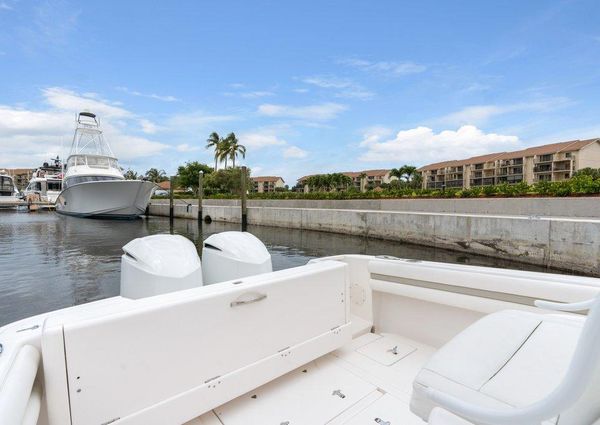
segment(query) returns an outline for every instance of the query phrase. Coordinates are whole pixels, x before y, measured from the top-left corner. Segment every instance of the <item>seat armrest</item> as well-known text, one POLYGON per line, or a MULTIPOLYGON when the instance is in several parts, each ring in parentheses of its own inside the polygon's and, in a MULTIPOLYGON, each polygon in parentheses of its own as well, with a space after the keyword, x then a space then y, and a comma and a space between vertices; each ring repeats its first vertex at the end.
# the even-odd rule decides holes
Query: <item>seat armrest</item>
POLYGON ((565 303, 555 302, 540 300, 536 300, 534 304, 536 307, 548 310, 568 312, 586 311, 590 309, 596 299, 594 298, 583 301, 571 303, 565 303))

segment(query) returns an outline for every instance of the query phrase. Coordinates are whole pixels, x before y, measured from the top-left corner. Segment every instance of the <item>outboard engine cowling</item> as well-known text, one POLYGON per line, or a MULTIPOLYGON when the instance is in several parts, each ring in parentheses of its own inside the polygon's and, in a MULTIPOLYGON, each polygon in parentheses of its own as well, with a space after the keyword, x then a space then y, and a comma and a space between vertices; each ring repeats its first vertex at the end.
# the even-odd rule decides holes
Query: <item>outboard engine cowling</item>
POLYGON ((203 277, 205 284, 210 284, 265 273, 272 272, 271 256, 263 243, 252 234, 245 232, 230 231, 212 235, 205 240, 202 253, 203 277))
POLYGON ((160 234, 135 239, 124 245, 121 266, 121 296, 128 298, 136 299, 202 286, 203 284, 201 263, 195 245, 185 237, 178 235, 164 235, 160 234))

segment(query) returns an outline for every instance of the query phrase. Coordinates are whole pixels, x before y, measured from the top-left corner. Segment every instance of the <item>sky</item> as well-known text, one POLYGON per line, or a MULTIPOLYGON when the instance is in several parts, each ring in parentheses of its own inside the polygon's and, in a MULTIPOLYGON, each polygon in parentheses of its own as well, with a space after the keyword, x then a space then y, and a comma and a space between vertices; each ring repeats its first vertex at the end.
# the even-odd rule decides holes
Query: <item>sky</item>
POLYGON ((417 165, 560 141, 600 137, 600 8, 598 0, 562 1, 286 1, 110 1, 92 2, 0 0, 0 167, 34 167, 56 155, 66 156, 70 147, 76 111, 89 110, 98 114, 107 138, 123 167, 143 172, 153 166, 174 175, 178 166, 190 160, 213 164, 213 152, 205 149, 206 139, 213 130, 223 135, 233 131, 247 148, 247 157, 239 162, 251 168, 253 175, 281 175, 291 187, 299 176, 316 173, 398 167, 405 164, 417 165))

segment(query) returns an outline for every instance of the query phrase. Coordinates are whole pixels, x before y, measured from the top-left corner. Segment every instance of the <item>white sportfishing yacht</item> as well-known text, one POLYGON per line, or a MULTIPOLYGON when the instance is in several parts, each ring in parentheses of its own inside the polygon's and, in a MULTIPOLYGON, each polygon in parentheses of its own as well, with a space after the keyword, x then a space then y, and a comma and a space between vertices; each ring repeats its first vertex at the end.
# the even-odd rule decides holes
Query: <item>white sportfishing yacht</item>
POLYGON ((95 114, 88 112, 80 112, 77 117, 77 123, 70 154, 68 158, 63 181, 63 189, 56 201, 56 211, 62 214, 82 217, 105 218, 135 218, 144 212, 155 187, 152 182, 137 180, 125 180, 117 161, 108 143, 104 140, 101 128, 95 114))
POLYGON ((272 272, 270 255, 263 244, 249 233, 225 232, 205 239, 201 263, 193 243, 181 236, 155 235, 132 241, 123 248, 120 296, 36 316, 0 328, 0 424, 63 425, 133 424, 242 425, 254 424, 293 425, 345 424, 358 425, 600 425, 600 279, 410 260, 384 256, 346 255, 317 259, 299 267, 272 272))
POLYGON ((0 170, 0 208, 15 207, 17 203, 21 201, 21 197, 19 191, 16 186, 12 177, 7 174, 6 170, 0 170))
POLYGON ((34 171, 28 185, 24 191, 25 200, 36 200, 51 204, 55 203, 62 188, 62 165, 60 159, 57 157, 50 163, 45 162, 42 166, 34 171))

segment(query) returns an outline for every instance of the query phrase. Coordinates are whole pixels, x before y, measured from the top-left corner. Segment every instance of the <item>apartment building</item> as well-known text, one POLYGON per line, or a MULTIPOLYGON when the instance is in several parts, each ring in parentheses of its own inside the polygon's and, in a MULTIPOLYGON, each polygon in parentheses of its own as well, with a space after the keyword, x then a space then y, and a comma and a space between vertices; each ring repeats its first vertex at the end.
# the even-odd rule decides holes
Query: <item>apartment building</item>
MULTIPOLYGON (((391 169, 375 169, 373 170, 365 170, 353 172, 343 172, 341 173, 351 178, 353 186, 358 190, 363 192, 368 189, 381 187, 380 186, 385 183, 389 183, 394 180, 398 180, 396 176, 391 176, 391 169)), ((303 191, 306 193, 310 191, 310 187, 306 184, 306 180, 312 175, 307 175, 298 179, 298 187, 303 187, 303 191)))
POLYGON ((15 184, 20 191, 24 190, 27 186, 32 175, 35 169, 31 168, 0 168, 0 169, 4 170, 8 175, 12 177, 15 184))
POLYGON ((254 192, 262 193, 267 192, 274 192, 278 188, 285 188, 285 182, 282 177, 276 176, 259 176, 257 177, 251 177, 253 184, 253 188, 254 192))
POLYGON ((559 181, 571 178, 574 172, 583 168, 600 168, 600 139, 593 139, 569 141, 533 147, 517 151, 495 153, 472 157, 467 159, 447 161, 427 165, 418 169, 422 176, 423 188, 435 189, 452 188, 466 188, 506 183, 517 183, 523 181, 531 184, 543 181, 559 181))

